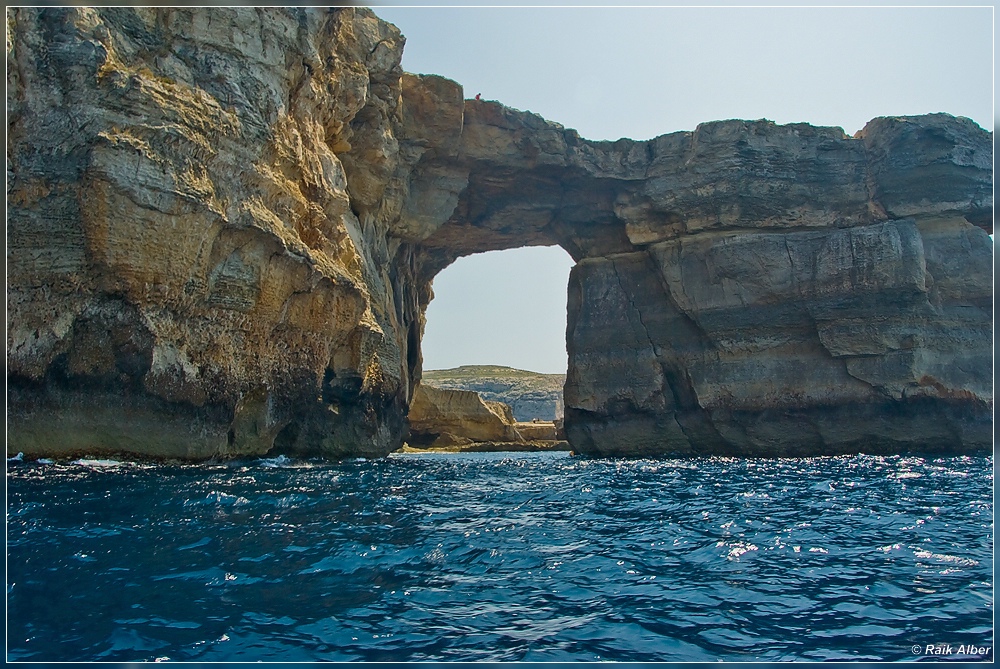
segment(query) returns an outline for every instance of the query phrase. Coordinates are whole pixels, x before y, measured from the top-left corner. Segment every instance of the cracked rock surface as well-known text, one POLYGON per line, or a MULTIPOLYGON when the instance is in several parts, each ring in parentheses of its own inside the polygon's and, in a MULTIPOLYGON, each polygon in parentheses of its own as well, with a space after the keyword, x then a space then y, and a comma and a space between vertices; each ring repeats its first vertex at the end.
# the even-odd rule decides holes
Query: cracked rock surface
POLYGON ((874 119, 854 138, 835 128, 725 120, 645 141, 594 142, 543 118, 489 101, 465 100, 461 86, 442 77, 402 73, 400 31, 363 8, 8 8, 7 12, 8 184, 7 310, 8 452, 30 455, 113 452, 194 459, 269 453, 382 456, 405 439, 407 411, 421 374, 420 339, 434 275, 458 257, 482 251, 558 243, 578 262, 569 280, 565 428, 573 448, 581 453, 787 455, 858 452, 978 452, 992 449, 992 136, 971 121, 942 114, 874 119))

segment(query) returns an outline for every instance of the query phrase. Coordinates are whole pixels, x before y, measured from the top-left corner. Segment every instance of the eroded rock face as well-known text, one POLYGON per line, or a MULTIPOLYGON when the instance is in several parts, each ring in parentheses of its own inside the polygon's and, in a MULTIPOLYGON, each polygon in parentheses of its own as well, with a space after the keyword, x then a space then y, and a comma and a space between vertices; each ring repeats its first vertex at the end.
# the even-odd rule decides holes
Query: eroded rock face
POLYGON ((289 452, 381 455, 396 447, 404 430, 416 338, 408 329, 421 318, 416 284, 406 279, 407 252, 389 248, 386 217, 376 210, 399 158, 392 132, 399 104, 401 35, 366 10, 75 8, 8 10, 8 450, 32 453, 116 451, 190 458, 265 453, 275 444, 289 452))
POLYGON ((559 435, 554 421, 543 421, 539 420, 528 422, 516 422, 516 428, 518 433, 524 440, 539 441, 559 441, 559 435))
POLYGON ((970 121, 945 115, 875 119, 855 138, 837 129, 754 121, 717 121, 647 141, 591 142, 553 122, 491 102, 465 101, 460 85, 439 77, 402 74, 399 65, 403 39, 395 28, 360 8, 25 8, 8 10, 8 453, 118 452, 189 458, 258 454, 381 455, 402 444, 412 392, 420 377, 420 339, 433 276, 459 256, 493 249, 560 244, 578 261, 570 279, 565 431, 576 451, 599 454, 717 453, 774 455, 913 450, 965 452, 991 449, 992 231, 992 136, 970 121))
POLYGON ((459 254, 517 245, 558 243, 579 261, 570 278, 565 431, 575 451, 603 455, 682 454, 796 455, 858 452, 978 452, 992 449, 991 322, 992 141, 989 134, 970 121, 945 115, 875 119, 854 138, 835 128, 739 121, 714 122, 645 142, 589 142, 555 124, 490 103, 468 101, 458 154, 449 164, 462 167, 469 181, 448 221, 420 240, 430 274, 459 254))
POLYGON ((420 384, 415 390, 409 413, 411 434, 409 440, 412 445, 431 448, 479 442, 524 442, 517 429, 510 406, 499 402, 484 401, 476 392, 451 389, 440 389, 420 384))
POLYGON ((971 271, 987 276, 990 259, 986 234, 964 222, 921 224, 905 220, 834 230, 775 233, 743 233, 707 239, 689 238, 652 245, 647 251, 581 261, 571 280, 571 366, 566 390, 568 435, 576 446, 601 453, 650 452, 782 455, 868 451, 984 449, 990 445, 991 351, 982 343, 990 338, 990 290, 982 290, 969 304, 936 306, 927 286, 935 281, 927 257, 934 253, 940 224, 951 228, 948 237, 974 234, 971 271))

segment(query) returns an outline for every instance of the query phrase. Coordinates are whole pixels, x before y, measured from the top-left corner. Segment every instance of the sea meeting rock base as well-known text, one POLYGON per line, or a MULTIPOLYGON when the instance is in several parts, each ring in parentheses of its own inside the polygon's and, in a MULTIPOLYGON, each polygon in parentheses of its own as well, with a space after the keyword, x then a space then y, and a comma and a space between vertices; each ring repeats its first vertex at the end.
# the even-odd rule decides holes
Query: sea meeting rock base
POLYGON ((406 443, 398 452, 405 453, 452 453, 523 452, 560 451, 572 452, 572 448, 566 440, 525 440, 518 442, 472 442, 442 446, 436 446, 424 448, 406 443))
POLYGON ((645 141, 594 142, 542 117, 489 101, 466 100, 459 83, 401 71, 402 35, 365 8, 7 8, 8 207, 7 240, 7 451, 37 456, 83 451, 200 459, 281 453, 328 457, 385 455, 406 439, 408 408, 421 375, 420 343, 434 275, 458 257, 487 250, 559 244, 577 261, 569 285, 564 429, 574 451, 621 455, 711 454, 779 456, 859 451, 972 453, 992 451, 992 136, 970 120, 942 114, 874 119, 853 138, 838 128, 739 120, 713 122, 645 141))

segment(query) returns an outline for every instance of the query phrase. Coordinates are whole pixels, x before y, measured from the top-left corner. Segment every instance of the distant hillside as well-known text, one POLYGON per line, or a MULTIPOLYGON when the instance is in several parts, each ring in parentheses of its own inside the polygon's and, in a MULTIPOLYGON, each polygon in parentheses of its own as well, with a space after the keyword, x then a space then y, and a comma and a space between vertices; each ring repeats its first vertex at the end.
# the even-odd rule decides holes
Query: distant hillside
POLYGON ((565 374, 544 374, 501 366, 479 365, 468 365, 452 369, 423 371, 422 383, 439 388, 477 391, 484 400, 501 401, 511 406, 517 421, 528 421, 534 419, 551 420, 562 417, 562 397, 565 374))

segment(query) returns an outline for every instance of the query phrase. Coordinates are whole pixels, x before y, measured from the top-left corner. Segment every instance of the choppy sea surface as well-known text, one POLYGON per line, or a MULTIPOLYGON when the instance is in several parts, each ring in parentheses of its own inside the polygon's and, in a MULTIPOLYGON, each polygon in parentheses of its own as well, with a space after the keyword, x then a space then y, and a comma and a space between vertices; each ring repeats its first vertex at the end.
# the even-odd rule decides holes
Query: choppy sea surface
POLYGON ((57 463, 7 461, 7 659, 17 661, 480 661, 927 660, 993 658, 993 458, 837 457, 779 460, 610 460, 573 458, 564 453, 494 454, 399 454, 380 460, 331 463, 280 458, 216 464, 173 465, 91 460, 57 463))

